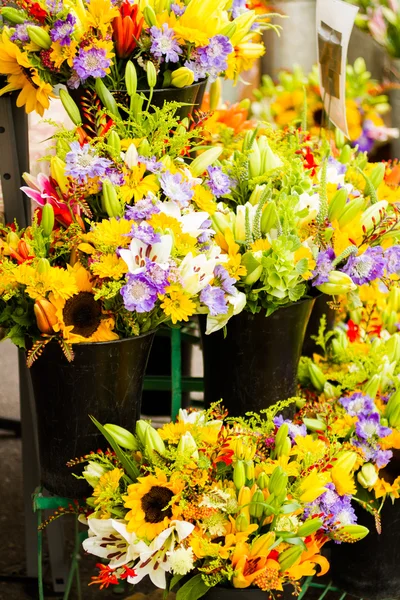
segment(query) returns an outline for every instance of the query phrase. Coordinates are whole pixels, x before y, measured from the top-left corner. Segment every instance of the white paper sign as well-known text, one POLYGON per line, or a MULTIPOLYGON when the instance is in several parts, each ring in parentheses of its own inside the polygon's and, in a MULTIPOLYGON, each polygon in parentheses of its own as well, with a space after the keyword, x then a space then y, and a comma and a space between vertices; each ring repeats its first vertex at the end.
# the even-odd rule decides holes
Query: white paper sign
POLYGON ((317 0, 316 14, 317 32, 317 44, 319 71, 321 86, 321 94, 326 112, 333 124, 343 132, 345 136, 349 138, 347 123, 345 98, 347 54, 349 41, 358 7, 339 0, 317 0))

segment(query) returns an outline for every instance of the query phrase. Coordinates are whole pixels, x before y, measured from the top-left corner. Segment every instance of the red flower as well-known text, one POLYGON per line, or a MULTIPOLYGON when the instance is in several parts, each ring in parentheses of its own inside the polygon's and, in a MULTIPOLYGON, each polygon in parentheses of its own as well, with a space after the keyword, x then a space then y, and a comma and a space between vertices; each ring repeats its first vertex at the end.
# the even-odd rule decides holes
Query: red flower
POLYGON ((128 0, 125 0, 120 7, 120 15, 114 18, 112 23, 113 31, 113 38, 115 45, 117 58, 128 58, 136 47, 142 30, 144 19, 142 15, 139 11, 139 7, 136 3, 132 5, 128 0))
POLYGON ((44 22, 46 18, 48 13, 44 10, 42 8, 39 4, 40 3, 35 3, 30 6, 28 5, 27 9, 29 14, 40 22, 42 23, 44 22))
POLYGON ((109 585, 118 585, 119 581, 116 575, 114 570, 109 567, 108 565, 104 565, 100 563, 96 564, 96 566, 99 570, 99 575, 91 578, 92 580, 89 585, 100 584, 100 591, 104 588, 108 588, 109 585))
POLYGON ((359 326, 350 319, 347 324, 347 336, 350 342, 353 342, 358 341, 360 336, 359 331, 359 326))
POLYGON ((123 565, 124 571, 125 572, 120 575, 120 579, 127 579, 128 577, 132 577, 136 576, 136 574, 135 570, 125 565, 123 565))

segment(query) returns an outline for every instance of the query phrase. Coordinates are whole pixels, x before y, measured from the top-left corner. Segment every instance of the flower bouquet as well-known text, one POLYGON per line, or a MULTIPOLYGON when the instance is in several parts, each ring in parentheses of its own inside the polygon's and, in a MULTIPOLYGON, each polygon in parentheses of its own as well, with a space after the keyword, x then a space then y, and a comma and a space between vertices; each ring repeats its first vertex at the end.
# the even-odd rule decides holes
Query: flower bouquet
MULTIPOLYGON (((316 65, 310 74, 306 76, 300 67, 295 67, 292 73, 284 71, 278 74, 278 85, 274 83, 268 75, 264 75, 260 89, 253 92, 256 99, 251 108, 252 114, 273 124, 278 128, 284 128, 289 125, 304 126, 318 135, 323 122, 324 109, 320 91, 318 70, 316 65)), ((390 106, 383 87, 371 78, 370 74, 367 70, 364 59, 360 57, 355 61, 354 65, 347 65, 346 96, 346 113, 351 143, 361 151, 371 152, 378 143, 383 143, 399 136, 398 130, 386 127, 382 117, 390 111, 390 106)))
MULTIPOLYGON (((245 312, 230 322, 226 341, 220 336, 214 337, 206 363, 212 365, 205 370, 206 396, 212 393, 211 402, 222 396, 227 404, 238 394, 240 411, 259 408, 295 393, 297 366, 313 299, 319 291, 333 296, 348 292, 349 306, 358 302, 355 292, 358 285, 380 278, 388 278, 397 271, 398 246, 395 241, 399 226, 396 203, 378 199, 377 191, 382 184, 382 197, 394 200, 398 193, 398 187, 385 186, 386 165, 369 165, 364 154, 353 154, 348 146, 344 147, 337 159, 325 156, 321 146, 314 144, 308 135, 294 131, 276 132, 266 129, 264 135, 252 130, 246 133, 241 149, 220 164, 224 175, 217 205, 211 217, 217 234, 215 239, 229 259, 227 265, 229 274, 237 279, 237 286, 246 296, 245 312), (242 359, 235 371, 239 374, 231 380, 222 382, 218 372, 242 359), (252 349, 254 344, 263 349, 254 359, 252 349), (285 309, 285 318, 275 311, 285 309), (278 343, 282 345, 282 354, 276 351, 278 343), (239 380, 242 376, 245 382, 241 388, 239 380), (281 388, 283 380, 290 387, 281 388)), ((208 333, 219 327, 219 317, 209 319, 208 333)), ((228 406, 233 414, 237 409, 233 405, 228 406)), ((208 341, 204 340, 206 354, 208 341)))
POLYGON ((263 45, 257 41, 261 29, 268 26, 255 11, 234 3, 191 0, 187 3, 167 3, 96 0, 87 1, 61 0, 33 2, 29 0, 18 3, 18 8, 2 7, 3 26, 0 45, 0 73, 7 76, 7 84, 0 93, 21 90, 17 102, 18 106, 25 106, 27 112, 37 111, 41 114, 48 108, 54 86, 61 84, 72 89, 80 87, 94 91, 97 80, 101 80, 108 90, 125 92, 129 87, 128 79, 134 76, 139 89, 148 90, 150 82, 154 88, 183 88, 208 79, 212 81, 221 75, 236 80, 241 71, 248 68, 264 51, 263 45))
POLYGON ((275 414, 293 399, 269 409, 264 415, 251 414, 245 419, 228 418, 217 406, 206 412, 189 412, 181 410, 176 423, 168 423, 157 431, 144 421, 137 422, 135 435, 114 425, 98 425, 113 449, 105 453, 94 452, 84 458, 88 463, 82 475, 94 489, 87 501, 86 516, 79 519, 87 524, 89 536, 83 543, 84 550, 100 558, 99 575, 92 578, 102 589, 123 580, 136 584, 148 575, 154 584, 163 589, 172 589, 179 583, 177 599, 189 597, 194 600, 204 595, 216 586, 259 589, 273 593, 290 584, 298 594, 302 577, 314 574, 319 566, 321 575, 329 569, 329 562, 319 552, 328 539, 344 542, 353 542, 365 536, 368 530, 356 524, 350 496, 354 487, 353 472, 358 459, 356 452, 306 433, 305 428, 282 422, 275 414))
POLYGON ((400 48, 399 37, 400 27, 399 12, 400 8, 397 0, 392 0, 388 1, 384 0, 364 0, 361 2, 356 0, 351 2, 359 6, 360 11, 357 16, 356 23, 358 27, 369 32, 377 43, 385 48, 389 55, 395 58, 400 58, 400 48))
POLYGON ((348 553, 345 548, 333 549, 332 560, 334 582, 349 593, 360 594, 375 598, 396 595, 399 583, 397 557, 399 549, 397 520, 400 483, 400 451, 399 332, 390 336, 376 319, 367 304, 365 316, 355 328, 355 323, 349 320, 343 331, 343 324, 339 324, 338 329, 325 335, 322 323, 318 342, 321 347, 321 355, 314 355, 314 360, 302 358, 299 370, 299 377, 306 400, 295 421, 303 422, 310 431, 318 431, 326 438, 350 445, 358 451, 360 460, 357 468, 355 498, 358 504, 356 511, 360 523, 376 530, 360 545, 358 554, 348 553), (377 564, 375 552, 382 558, 377 564))

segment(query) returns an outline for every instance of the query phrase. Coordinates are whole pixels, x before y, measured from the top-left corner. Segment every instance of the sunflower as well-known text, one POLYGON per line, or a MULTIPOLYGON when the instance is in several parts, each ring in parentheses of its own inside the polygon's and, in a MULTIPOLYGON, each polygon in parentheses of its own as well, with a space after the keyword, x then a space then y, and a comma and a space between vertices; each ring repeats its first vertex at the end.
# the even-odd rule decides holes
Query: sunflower
POLYGON ((32 66, 28 59, 28 55, 20 50, 9 38, 8 31, 4 28, 0 40, 0 73, 7 76, 7 85, 0 90, 0 96, 6 93, 19 90, 21 91, 17 99, 17 106, 20 107, 24 106, 27 113, 35 111, 43 117, 44 110, 49 108, 50 103, 49 98, 54 97, 51 85, 41 80, 36 70, 32 66))
POLYGON ((149 475, 145 477, 139 477, 137 483, 128 486, 128 495, 123 497, 125 507, 131 509, 124 517, 128 521, 127 530, 130 532, 134 532, 139 538, 143 538, 149 541, 153 540, 159 533, 168 527, 171 520, 176 519, 179 515, 180 511, 174 499, 182 490, 184 486, 184 481, 176 478, 168 481, 166 474, 158 469, 155 475, 149 475))
POLYGON ((67 342, 72 343, 97 342, 113 341, 120 338, 113 330, 115 323, 114 319, 110 317, 104 318, 100 301, 95 300, 92 290, 92 285, 90 279, 90 275, 81 264, 77 263, 71 271, 75 276, 78 292, 66 300, 52 293, 49 297, 50 302, 55 306, 58 323, 52 326, 55 332, 60 331, 67 342))

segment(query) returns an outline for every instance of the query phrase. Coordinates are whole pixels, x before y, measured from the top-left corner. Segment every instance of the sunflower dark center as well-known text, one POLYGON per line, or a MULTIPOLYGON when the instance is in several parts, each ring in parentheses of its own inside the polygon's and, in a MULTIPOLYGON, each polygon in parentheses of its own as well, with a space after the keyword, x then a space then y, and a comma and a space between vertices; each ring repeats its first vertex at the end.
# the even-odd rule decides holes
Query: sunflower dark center
POLYGON ((322 108, 318 108, 320 109, 316 109, 313 113, 313 117, 314 121, 315 124, 320 126, 322 124, 323 110, 322 108))
POLYGON ((100 324, 101 320, 101 306, 99 301, 94 300, 94 296, 89 292, 81 292, 66 301, 63 311, 64 322, 66 326, 73 326, 72 333, 84 337, 88 338, 96 331, 100 324))
POLYGON ((22 70, 24 74, 28 80, 35 89, 37 89, 40 87, 33 81, 33 77, 35 73, 35 72, 33 68, 22 67, 22 70))
POLYGON ((166 508, 174 495, 172 491, 167 488, 160 486, 153 486, 148 493, 143 496, 141 502, 142 509, 145 514, 145 521, 151 523, 159 523, 166 517, 172 517, 172 512, 171 507, 166 508))

